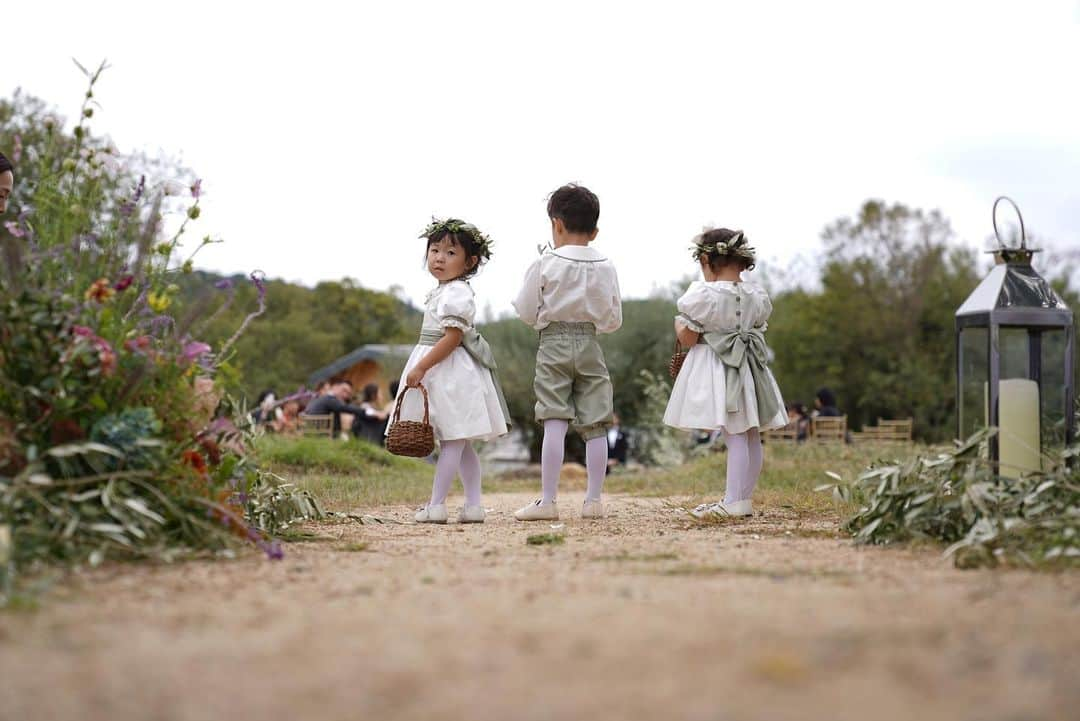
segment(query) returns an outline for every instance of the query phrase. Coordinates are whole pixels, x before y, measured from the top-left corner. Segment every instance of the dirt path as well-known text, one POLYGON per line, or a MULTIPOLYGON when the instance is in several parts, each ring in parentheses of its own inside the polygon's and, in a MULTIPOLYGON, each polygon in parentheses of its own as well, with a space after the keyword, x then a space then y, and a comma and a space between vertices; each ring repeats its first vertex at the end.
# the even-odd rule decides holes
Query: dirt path
MULTIPOLYGON (((64 719, 171 720, 220 719, 753 719, 954 719, 979 721, 1074 717, 1080 701, 1080 575, 955 570, 934 551, 862 549, 771 508, 755 519, 691 529, 679 514, 660 500, 616 497, 608 521, 586 523, 575 517, 581 494, 564 496, 563 545, 526 545, 527 535, 554 531, 548 523, 516 524, 508 511, 530 499, 520 495, 490 494, 485 503, 498 509, 483 526, 316 524, 308 529, 328 539, 287 545, 285 561, 271 562, 253 554, 233 562, 107 568, 87 573, 67 598, 50 600, 39 613, 0 614, 0 720, 64 719)), ((377 510, 380 516, 410 520, 411 510, 398 507, 377 510)))

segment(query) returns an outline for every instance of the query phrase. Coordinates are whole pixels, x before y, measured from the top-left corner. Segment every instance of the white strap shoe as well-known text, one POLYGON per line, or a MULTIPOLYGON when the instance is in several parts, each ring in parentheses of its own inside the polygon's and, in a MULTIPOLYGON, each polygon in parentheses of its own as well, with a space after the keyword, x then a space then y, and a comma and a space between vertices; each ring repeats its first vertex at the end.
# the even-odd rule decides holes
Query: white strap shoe
POLYGON ((581 518, 586 519, 603 519, 605 516, 604 506, 600 500, 586 500, 583 505, 581 514, 581 518))
POLYGON ((514 512, 514 517, 520 521, 558 520, 559 516, 556 502, 543 503, 542 499, 537 499, 536 501, 514 512))
POLYGON ((465 504, 461 509, 458 516, 458 523, 464 524, 469 523, 483 523, 486 518, 486 512, 482 505, 471 506, 465 504))
POLYGON ((434 505, 427 505, 420 508, 414 516, 416 523, 430 523, 443 524, 447 523, 448 517, 447 509, 445 504, 438 504, 434 505))

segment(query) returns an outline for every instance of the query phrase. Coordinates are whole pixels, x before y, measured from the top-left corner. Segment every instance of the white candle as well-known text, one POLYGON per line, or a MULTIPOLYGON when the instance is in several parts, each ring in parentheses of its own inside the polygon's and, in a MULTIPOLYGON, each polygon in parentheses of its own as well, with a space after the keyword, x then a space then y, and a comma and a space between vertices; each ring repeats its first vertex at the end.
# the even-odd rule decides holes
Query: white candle
POLYGON ((1036 381, 1025 379, 1008 379, 999 381, 999 447, 1000 475, 1011 478, 1018 478, 1022 474, 1041 470, 1041 456, 1040 451, 1041 435, 1039 405, 1039 389, 1036 381))

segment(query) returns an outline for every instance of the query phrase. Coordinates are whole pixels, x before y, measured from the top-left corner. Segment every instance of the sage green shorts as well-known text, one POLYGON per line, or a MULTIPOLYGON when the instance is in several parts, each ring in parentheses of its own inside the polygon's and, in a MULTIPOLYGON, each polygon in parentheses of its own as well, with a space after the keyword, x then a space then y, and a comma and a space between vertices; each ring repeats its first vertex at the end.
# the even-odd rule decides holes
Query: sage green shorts
POLYGON ((597 340, 594 325, 590 323, 569 323, 557 322, 541 330, 537 355, 534 388, 536 397, 535 416, 537 420, 562 419, 570 421, 578 433, 586 440, 604 435, 613 422, 613 389, 602 351, 597 340))

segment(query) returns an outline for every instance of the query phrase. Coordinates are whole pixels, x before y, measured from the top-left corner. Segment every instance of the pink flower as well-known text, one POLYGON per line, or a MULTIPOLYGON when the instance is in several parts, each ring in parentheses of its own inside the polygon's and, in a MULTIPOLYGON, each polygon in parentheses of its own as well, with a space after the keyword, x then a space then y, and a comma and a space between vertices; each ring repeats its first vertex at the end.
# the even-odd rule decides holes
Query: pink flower
POLYGON ((95 337, 95 333, 89 328, 85 326, 75 325, 72 329, 73 334, 80 337, 93 338, 95 337))
POLYGON ((193 341, 186 344, 183 349, 183 358, 187 361, 192 361, 210 352, 211 348, 208 344, 196 341, 193 341))
POLYGON ((130 287, 134 280, 134 276, 129 274, 123 277, 114 285, 114 289, 118 292, 121 292, 125 290, 130 287))
POLYGON ((13 221, 6 221, 5 226, 9 233, 16 238, 23 238, 26 234, 25 230, 21 226, 21 225, 13 221))
POLYGON ((191 194, 194 199, 199 199, 201 195, 201 179, 196 179, 190 187, 191 194))
POLYGON ((130 352, 144 354, 148 352, 152 346, 152 338, 146 334, 132 339, 126 340, 123 347, 130 352))

